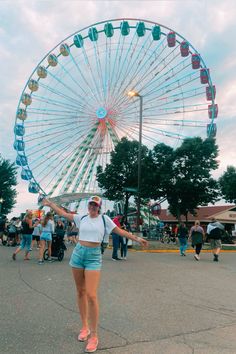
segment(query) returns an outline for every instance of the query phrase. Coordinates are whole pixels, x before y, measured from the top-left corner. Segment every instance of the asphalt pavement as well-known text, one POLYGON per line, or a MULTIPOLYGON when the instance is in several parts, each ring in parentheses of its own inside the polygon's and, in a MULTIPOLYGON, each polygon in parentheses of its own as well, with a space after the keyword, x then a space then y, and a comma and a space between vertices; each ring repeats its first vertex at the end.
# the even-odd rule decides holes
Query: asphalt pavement
MULTIPOLYGON (((99 354, 122 354, 236 354, 236 253, 222 253, 219 263, 213 262, 211 253, 203 253, 200 262, 195 261, 192 253, 183 258, 177 253, 159 253, 129 252, 127 261, 112 262, 111 257, 111 250, 106 250, 103 261, 103 268, 99 295, 100 299, 99 354)), ((47 263, 41 266, 37 264, 36 257, 37 253, 34 249, 31 261, 23 261, 23 254, 18 254, 15 263, 11 258, 13 248, 0 246, 0 353, 71 354, 83 354, 85 345, 76 341, 80 325, 80 321, 76 306, 75 289, 68 262, 72 249, 70 245, 62 262, 47 263)))

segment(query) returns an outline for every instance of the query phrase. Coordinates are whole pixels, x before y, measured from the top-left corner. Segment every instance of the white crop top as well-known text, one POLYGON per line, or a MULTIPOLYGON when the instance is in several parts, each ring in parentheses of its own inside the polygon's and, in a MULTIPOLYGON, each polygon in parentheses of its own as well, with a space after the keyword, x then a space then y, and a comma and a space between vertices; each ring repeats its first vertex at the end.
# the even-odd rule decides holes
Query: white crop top
POLYGON ((88 215, 85 216, 81 215, 74 215, 74 221, 76 225, 79 229, 79 240, 91 242, 102 242, 104 237, 106 242, 109 236, 109 235, 116 226, 116 224, 106 215, 104 215, 105 223, 106 227, 105 228, 105 239, 104 236, 104 225, 103 220, 101 215, 96 216, 98 217, 92 218, 88 215))

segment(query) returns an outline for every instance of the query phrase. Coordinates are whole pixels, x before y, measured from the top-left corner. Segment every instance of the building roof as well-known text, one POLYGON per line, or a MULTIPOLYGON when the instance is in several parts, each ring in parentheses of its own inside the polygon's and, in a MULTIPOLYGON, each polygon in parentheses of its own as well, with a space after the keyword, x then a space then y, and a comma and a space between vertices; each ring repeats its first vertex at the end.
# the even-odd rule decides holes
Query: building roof
MULTIPOLYGON (((222 221, 228 223, 236 223, 236 205, 226 205, 222 206, 212 206, 200 207, 196 211, 196 216, 191 215, 193 214, 188 213, 188 221, 191 222, 195 222, 193 221, 198 220, 201 222, 209 222, 212 217, 215 217, 217 220, 222 221)), ((175 217, 167 210, 169 209, 162 209, 160 214, 159 216, 160 220, 164 221, 165 222, 175 222, 177 221, 175 217)), ((185 217, 181 215, 181 220, 185 221, 185 217)))

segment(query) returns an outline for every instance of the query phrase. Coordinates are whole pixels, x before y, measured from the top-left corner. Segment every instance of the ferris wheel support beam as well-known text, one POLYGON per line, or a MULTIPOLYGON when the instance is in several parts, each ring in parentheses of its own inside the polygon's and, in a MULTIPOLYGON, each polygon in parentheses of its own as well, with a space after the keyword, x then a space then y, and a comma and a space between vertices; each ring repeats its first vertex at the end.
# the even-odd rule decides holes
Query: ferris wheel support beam
POLYGON ((81 172, 78 176, 76 182, 72 191, 72 193, 75 193, 79 186, 83 176, 85 174, 86 170, 91 163, 96 159, 96 156, 94 151, 91 151, 93 152, 89 155, 88 160, 84 166, 81 172))
POLYGON ((96 127, 92 129, 85 140, 84 140, 82 148, 79 151, 77 161, 74 166, 74 167, 71 172, 68 176, 62 188, 61 193, 65 193, 70 189, 68 188, 72 185, 78 171, 87 151, 88 151, 89 146, 91 143, 96 133, 96 127))
MULTIPOLYGON (((61 173, 57 181, 52 188, 49 194, 50 195, 52 195, 61 182, 68 172, 72 164, 80 153, 80 151, 77 147, 75 151, 75 152, 66 167, 61 173)), ((86 138, 83 142, 84 146, 86 146, 86 138)))

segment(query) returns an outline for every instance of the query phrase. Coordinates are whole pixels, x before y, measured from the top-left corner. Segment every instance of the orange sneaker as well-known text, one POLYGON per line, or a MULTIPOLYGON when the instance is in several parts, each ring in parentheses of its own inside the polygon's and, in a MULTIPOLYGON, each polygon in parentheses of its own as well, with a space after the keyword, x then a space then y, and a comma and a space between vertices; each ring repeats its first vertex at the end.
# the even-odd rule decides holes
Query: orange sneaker
POLYGON ((78 337, 78 341, 79 341, 83 342, 87 340, 89 335, 90 335, 90 330, 88 329, 81 329, 79 334, 78 337))
POLYGON ((85 350, 86 353, 92 353, 96 351, 98 346, 98 339, 97 337, 93 337, 88 339, 88 343, 85 350))

